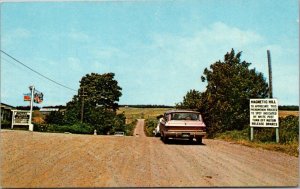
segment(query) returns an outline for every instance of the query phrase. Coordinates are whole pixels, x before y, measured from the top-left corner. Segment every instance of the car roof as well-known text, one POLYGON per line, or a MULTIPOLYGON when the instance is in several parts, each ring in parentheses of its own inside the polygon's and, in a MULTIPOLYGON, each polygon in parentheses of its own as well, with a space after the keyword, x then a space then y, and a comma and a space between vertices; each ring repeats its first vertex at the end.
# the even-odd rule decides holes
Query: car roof
POLYGON ((176 109, 174 110, 170 110, 165 112, 166 114, 173 113, 199 113, 201 112, 190 110, 184 110, 176 109))

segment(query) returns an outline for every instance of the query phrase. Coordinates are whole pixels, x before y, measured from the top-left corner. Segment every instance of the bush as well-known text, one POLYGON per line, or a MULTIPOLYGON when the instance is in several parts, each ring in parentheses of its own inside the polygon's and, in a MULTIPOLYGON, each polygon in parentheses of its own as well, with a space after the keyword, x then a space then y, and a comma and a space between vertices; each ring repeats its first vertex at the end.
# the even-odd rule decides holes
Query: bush
POLYGON ((4 129, 11 128, 11 121, 3 120, 1 122, 1 129, 4 129))
POLYGON ((45 117, 45 122, 49 124, 57 124, 61 125, 63 124, 63 120, 64 116, 63 116, 62 112, 56 111, 55 112, 51 112, 50 114, 45 117))
MULTIPOLYGON (((284 118, 279 118, 279 142, 282 144, 287 144, 295 142, 298 142, 299 134, 299 118, 300 117, 291 115, 284 118)), ((257 140, 262 142, 266 142, 275 141, 276 139, 276 132, 275 128, 255 128, 254 136, 255 140, 257 140)))
POLYGON ((126 129, 125 130, 126 136, 133 136, 134 131, 137 121, 137 119, 134 120, 134 121, 129 124, 126 124, 126 129))
POLYGON ((280 144, 281 143, 285 143, 298 142, 299 140, 299 116, 295 116, 291 115, 284 118, 280 118, 279 121, 280 144))
POLYGON ((154 119, 146 119, 145 124, 144 130, 146 135, 146 136, 151 137, 155 136, 154 135, 153 131, 156 127, 158 122, 158 120, 154 119))
POLYGON ((66 125, 48 124, 34 124, 34 131, 45 132, 56 132, 61 133, 68 132, 78 134, 91 134, 94 132, 94 128, 88 124, 82 123, 77 123, 70 125, 66 125))

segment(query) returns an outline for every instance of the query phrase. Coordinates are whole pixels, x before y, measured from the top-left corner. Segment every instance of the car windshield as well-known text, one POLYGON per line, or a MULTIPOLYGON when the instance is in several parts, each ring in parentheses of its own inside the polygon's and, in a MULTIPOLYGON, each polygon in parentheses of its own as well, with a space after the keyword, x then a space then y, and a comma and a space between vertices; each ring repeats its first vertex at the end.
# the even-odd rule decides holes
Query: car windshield
POLYGON ((199 120, 199 114, 195 113, 172 113, 171 120, 199 120))

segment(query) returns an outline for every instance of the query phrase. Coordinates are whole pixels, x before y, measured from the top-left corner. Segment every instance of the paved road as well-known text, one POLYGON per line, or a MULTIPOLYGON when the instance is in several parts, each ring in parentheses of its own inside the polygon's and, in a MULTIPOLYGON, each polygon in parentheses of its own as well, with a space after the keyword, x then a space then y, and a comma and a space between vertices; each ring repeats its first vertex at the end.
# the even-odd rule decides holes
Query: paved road
MULTIPOLYGON (((145 187, 191 187, 269 186, 298 186, 298 158, 281 153, 251 148, 222 141, 203 139, 204 145, 198 145, 180 141, 164 144, 159 138, 141 137, 128 137, 61 134, 42 133, 22 131, 0 131, 1 149, 1 187, 29 187, 145 187)), ((141 129, 143 120, 139 120, 137 130, 141 129)))

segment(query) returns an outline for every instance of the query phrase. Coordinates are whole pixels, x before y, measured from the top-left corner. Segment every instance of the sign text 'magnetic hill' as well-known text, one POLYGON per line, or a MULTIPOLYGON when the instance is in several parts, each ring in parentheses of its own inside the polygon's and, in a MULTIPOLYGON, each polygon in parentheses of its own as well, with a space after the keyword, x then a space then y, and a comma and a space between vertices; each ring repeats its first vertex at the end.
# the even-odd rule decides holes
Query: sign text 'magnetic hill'
POLYGON ((250 127, 279 127, 278 118, 278 104, 277 99, 250 99, 250 127))

